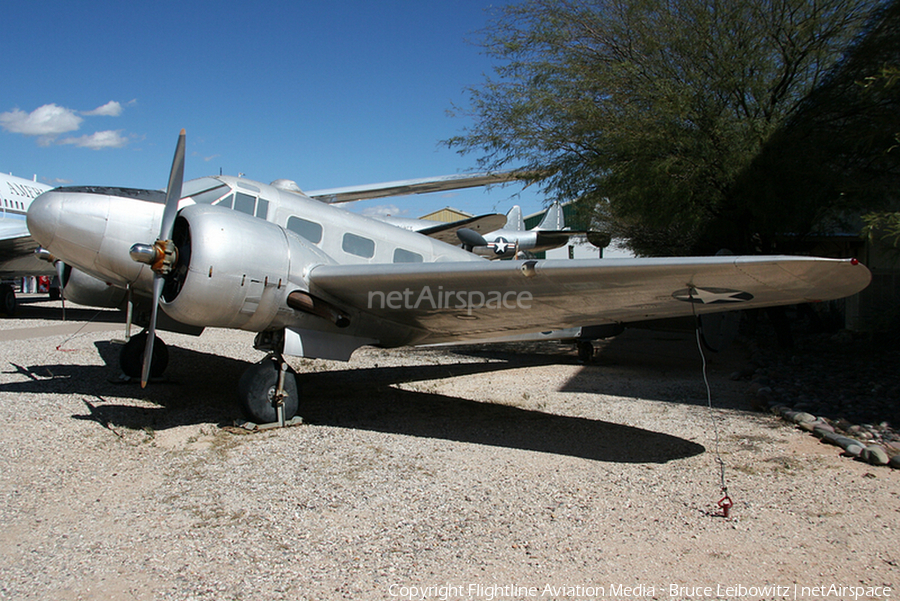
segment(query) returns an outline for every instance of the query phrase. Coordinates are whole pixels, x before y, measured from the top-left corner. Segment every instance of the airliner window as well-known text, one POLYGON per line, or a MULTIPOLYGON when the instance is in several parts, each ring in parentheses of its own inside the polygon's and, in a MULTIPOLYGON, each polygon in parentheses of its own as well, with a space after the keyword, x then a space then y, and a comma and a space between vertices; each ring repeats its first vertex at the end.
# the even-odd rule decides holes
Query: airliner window
POLYGON ((234 196, 233 195, 229 195, 217 203, 215 205, 230 209, 232 208, 234 196))
POLYGON ((255 211, 254 212, 256 198, 252 196, 236 191, 234 203, 234 210, 253 216, 255 211))
POLYGON ((342 249, 347 253, 366 258, 373 258, 375 249, 375 241, 350 233, 345 233, 343 238, 342 249))
POLYGON ((322 241, 323 228, 320 224, 300 218, 292 215, 287 222, 287 229, 316 244, 322 241))
POLYGON ((400 248, 394 250, 393 259, 393 263, 416 263, 423 262, 423 255, 400 248))
POLYGON ((267 219, 269 201, 262 198, 259 198, 257 204, 255 217, 263 219, 267 219))

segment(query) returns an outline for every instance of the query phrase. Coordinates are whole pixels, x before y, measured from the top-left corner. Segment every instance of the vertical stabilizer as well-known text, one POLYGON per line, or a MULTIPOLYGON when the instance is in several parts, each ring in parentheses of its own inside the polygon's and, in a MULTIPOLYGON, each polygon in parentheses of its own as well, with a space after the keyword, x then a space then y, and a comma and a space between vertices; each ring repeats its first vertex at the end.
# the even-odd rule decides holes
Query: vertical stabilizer
POLYGON ((504 229, 518 231, 524 231, 524 223, 520 206, 518 205, 514 205, 507 214, 507 222, 504 229))
POLYGON ((537 230, 561 231, 565 229, 565 221, 562 208, 559 202, 554 202, 547 210, 546 214, 538 226, 533 229, 537 230))

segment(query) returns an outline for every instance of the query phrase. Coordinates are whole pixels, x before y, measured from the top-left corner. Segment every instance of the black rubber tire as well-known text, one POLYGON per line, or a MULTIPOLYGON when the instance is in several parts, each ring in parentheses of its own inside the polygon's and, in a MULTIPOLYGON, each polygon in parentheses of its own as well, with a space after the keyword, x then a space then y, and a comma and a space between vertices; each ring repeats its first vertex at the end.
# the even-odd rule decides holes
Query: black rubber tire
POLYGON ((585 364, 593 363, 594 351, 592 341, 588 340, 578 340, 576 343, 579 361, 585 364))
POLYGON ((11 285, 5 284, 0 286, 0 302, 2 302, 0 309, 5 315, 10 316, 15 315, 17 307, 17 301, 14 288, 11 285))
MULTIPOLYGON (((136 379, 141 378, 143 366, 143 357, 148 333, 144 331, 132 337, 120 350, 120 367, 125 376, 136 379)), ((168 364, 169 355, 167 345, 157 336, 154 343, 150 374, 150 378, 158 378, 163 374, 168 364)))
MULTIPOLYGON (((270 355, 247 369, 241 377, 238 386, 238 391, 241 408, 246 418, 250 421, 257 424, 274 423, 277 419, 277 411, 272 402, 278 381, 279 372, 277 359, 274 355, 270 355)), ((288 420, 296 415, 299 404, 299 392, 294 372, 289 368, 285 374, 284 387, 284 419, 288 420)))

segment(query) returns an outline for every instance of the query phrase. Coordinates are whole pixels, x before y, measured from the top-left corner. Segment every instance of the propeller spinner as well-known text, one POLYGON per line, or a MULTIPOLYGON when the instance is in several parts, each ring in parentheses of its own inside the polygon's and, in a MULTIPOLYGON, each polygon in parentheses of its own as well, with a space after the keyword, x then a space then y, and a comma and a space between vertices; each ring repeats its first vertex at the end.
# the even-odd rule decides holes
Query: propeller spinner
POLYGON ((158 239, 151 245, 137 243, 130 248, 130 255, 133 260, 150 265, 154 273, 153 280, 153 300, 144 353, 141 380, 142 388, 146 386, 150 373, 159 303, 165 283, 165 278, 171 271, 177 261, 178 251, 172 239, 174 225, 178 210, 178 203, 181 197, 185 157, 185 130, 181 129, 172 164, 167 188, 165 205, 158 239))

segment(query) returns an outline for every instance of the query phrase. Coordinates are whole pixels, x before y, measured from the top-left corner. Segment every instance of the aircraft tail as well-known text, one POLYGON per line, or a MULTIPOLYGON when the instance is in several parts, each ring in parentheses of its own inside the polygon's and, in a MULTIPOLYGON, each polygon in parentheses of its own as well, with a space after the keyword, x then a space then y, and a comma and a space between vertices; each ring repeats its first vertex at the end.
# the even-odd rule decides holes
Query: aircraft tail
POLYGON ((507 221, 504 229, 518 231, 525 231, 524 224, 520 206, 518 205, 514 205, 507 214, 507 221))
POLYGON ((542 230, 561 231, 565 229, 565 221, 562 208, 559 202, 555 202, 548 208, 544 217, 535 230, 542 230))

